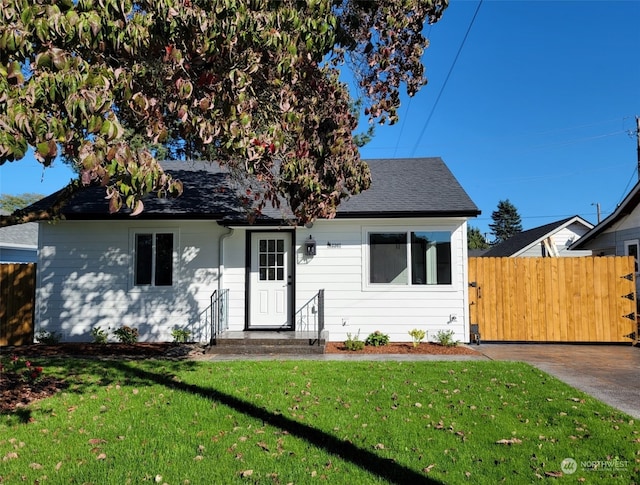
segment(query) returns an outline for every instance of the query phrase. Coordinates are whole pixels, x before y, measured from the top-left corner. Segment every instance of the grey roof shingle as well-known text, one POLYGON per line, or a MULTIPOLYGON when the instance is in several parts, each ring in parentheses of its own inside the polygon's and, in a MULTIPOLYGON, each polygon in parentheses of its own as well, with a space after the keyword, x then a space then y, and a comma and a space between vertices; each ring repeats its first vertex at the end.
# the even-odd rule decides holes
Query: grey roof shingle
MULTIPOLYGON (((366 217, 457 216, 475 216, 481 213, 440 158, 429 158, 367 160, 372 174, 372 186, 366 191, 342 202, 338 210, 337 217, 344 218, 366 217)), ((201 218, 239 222, 247 219, 242 209, 240 194, 243 189, 233 182, 228 172, 214 163, 202 162, 169 161, 162 163, 163 168, 174 177, 181 180, 184 186, 183 196, 172 199, 165 199, 150 195, 143 200, 145 208, 138 218, 153 219, 167 218, 190 219, 201 218)), ((111 216, 108 211, 108 204, 104 197, 104 189, 100 187, 89 187, 83 190, 64 206, 63 213, 67 219, 92 219, 129 217, 127 210, 111 216)), ((291 212, 285 207, 279 209, 268 206, 258 222, 281 221, 291 218, 291 212)), ((46 207, 55 199, 55 193, 31 206, 35 209, 46 207)))
POLYGON ((372 175, 372 185, 368 190, 341 203, 337 216, 374 216, 378 214, 392 214, 434 216, 452 215, 477 216, 480 212, 440 157, 424 158, 380 159, 366 160, 372 175))
MULTIPOLYGON (((9 226, 0 228, 0 246, 9 247, 26 247, 37 248, 38 240, 38 223, 27 223, 13 226, 9 226)), ((10 215, 5 211, 0 211, 0 215, 10 215)))

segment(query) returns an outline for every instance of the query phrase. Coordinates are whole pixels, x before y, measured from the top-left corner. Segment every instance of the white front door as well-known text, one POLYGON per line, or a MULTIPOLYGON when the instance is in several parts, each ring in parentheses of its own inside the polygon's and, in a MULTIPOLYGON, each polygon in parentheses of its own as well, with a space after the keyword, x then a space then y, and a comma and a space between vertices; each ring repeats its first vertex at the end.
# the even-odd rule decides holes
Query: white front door
POLYGON ((251 255, 249 301, 249 328, 291 328, 290 302, 292 285, 291 264, 290 258, 291 248, 291 232, 256 232, 251 234, 251 255))

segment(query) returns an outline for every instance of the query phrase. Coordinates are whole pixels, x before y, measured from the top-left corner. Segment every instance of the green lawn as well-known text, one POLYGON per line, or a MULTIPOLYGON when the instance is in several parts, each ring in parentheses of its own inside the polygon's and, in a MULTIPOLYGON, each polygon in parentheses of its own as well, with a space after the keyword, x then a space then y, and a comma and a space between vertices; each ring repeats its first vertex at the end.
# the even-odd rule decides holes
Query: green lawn
POLYGON ((137 484, 141 483, 194 484, 258 483, 270 484, 455 483, 492 484, 500 482, 518 484, 549 480, 566 483, 636 483, 640 463, 640 426, 629 417, 526 364, 501 362, 383 362, 245 361, 206 362, 153 360, 141 361, 100 361, 68 359, 36 362, 44 367, 44 375, 64 375, 69 385, 63 392, 19 412, 0 416, 0 483, 137 484), (561 464, 567 458, 575 459, 575 473, 563 474, 561 464))

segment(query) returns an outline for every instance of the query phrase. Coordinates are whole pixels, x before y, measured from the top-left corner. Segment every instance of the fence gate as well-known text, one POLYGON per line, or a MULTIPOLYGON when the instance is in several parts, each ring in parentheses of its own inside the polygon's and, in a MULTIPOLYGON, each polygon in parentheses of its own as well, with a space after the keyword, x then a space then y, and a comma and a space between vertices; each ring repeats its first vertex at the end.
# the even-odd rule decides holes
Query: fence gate
POLYGON ((35 287, 36 264, 0 264, 0 346, 15 345, 25 345, 33 343, 34 331, 35 287))
POLYGON ((513 258, 469 258, 469 281, 470 323, 479 325, 482 341, 565 342, 631 342, 629 335, 637 332, 636 315, 636 294, 634 261, 632 257, 615 256, 611 257, 513 258))

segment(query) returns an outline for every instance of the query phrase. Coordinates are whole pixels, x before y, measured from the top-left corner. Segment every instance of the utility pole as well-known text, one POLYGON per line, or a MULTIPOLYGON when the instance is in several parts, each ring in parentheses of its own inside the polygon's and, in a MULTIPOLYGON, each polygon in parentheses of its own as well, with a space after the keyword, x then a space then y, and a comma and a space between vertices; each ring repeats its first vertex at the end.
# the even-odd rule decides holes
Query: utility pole
POLYGON ((593 206, 594 205, 596 206, 597 214, 597 223, 599 224, 601 221, 601 210, 600 203, 594 203, 590 204, 593 206))

